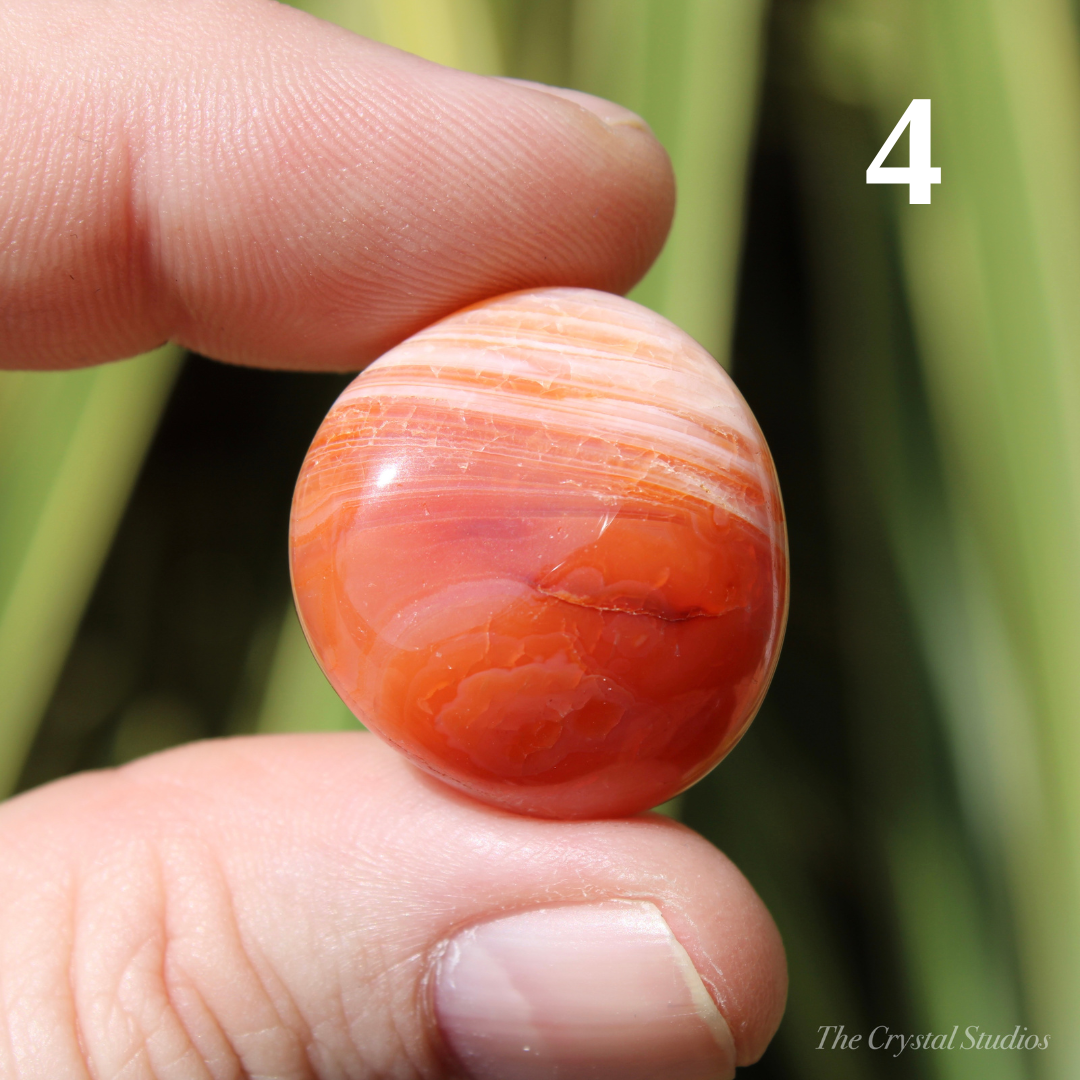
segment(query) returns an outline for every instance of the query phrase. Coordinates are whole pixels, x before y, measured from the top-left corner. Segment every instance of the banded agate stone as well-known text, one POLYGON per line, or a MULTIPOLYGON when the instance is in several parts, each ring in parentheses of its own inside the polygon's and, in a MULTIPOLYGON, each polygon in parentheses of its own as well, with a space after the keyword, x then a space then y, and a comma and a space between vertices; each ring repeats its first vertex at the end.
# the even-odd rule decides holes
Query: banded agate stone
POLYGON ((328 679, 359 718, 421 767, 485 802, 530 815, 573 818, 628 815, 666 801, 707 773, 740 738, 762 700, 776 661, 786 616, 787 566, 784 518, 774 468, 762 434, 739 392, 716 362, 687 335, 653 312, 617 296, 586 290, 553 288, 507 295, 466 309, 420 332, 376 361, 340 396, 313 441, 296 487, 291 524, 292 577, 302 625, 328 679))

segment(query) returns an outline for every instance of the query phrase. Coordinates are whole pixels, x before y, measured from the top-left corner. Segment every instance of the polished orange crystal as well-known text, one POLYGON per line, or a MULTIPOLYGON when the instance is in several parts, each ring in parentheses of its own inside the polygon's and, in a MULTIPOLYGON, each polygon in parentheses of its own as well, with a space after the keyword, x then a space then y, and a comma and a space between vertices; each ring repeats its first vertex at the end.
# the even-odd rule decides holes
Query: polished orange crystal
POLYGON ((769 451, 750 411, 723 369, 691 338, 654 313, 618 296, 579 289, 545 289, 499 297, 452 315, 397 346, 360 375, 339 398, 314 439, 295 490, 291 529, 292 578, 302 625, 328 679, 359 718, 423 768, 485 802, 524 813, 568 818, 622 816, 652 807, 682 791, 712 768, 742 735, 762 700, 777 658, 786 614, 787 562, 783 508, 769 451))

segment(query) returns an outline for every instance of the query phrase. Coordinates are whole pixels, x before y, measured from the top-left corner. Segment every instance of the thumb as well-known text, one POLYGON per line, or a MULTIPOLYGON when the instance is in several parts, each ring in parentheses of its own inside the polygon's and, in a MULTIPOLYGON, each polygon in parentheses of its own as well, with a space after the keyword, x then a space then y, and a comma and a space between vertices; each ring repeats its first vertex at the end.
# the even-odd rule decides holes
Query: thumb
POLYGON ((66 367, 129 356, 171 339, 214 358, 277 367, 354 369, 434 319, 476 300, 513 289, 560 283, 624 292, 640 277, 662 245, 673 209, 673 181, 666 155, 638 117, 606 102, 453 71, 371 42, 271 0, 7 0, 0 12, 0 140, 6 154, 0 181, 0 367, 66 367))
POLYGON ((489 810, 422 776, 370 735, 273 736, 198 745, 150 758, 114 773, 84 775, 22 796, 0 808, 0 1075, 20 1080, 74 1076, 174 1078, 260 1076, 288 1078, 469 1076, 477 1080, 716 1079, 757 1058, 778 1024, 785 988, 783 953, 773 923, 748 884, 725 858, 689 830, 656 816, 605 822, 545 822, 489 810))

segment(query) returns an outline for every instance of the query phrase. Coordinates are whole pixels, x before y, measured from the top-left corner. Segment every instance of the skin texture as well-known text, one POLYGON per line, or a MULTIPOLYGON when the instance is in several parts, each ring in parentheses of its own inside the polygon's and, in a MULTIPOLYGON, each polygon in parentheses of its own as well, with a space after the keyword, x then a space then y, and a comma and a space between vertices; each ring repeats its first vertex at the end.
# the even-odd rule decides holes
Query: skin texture
POLYGON ((5 367, 68 367, 131 356, 171 339, 211 357, 259 366, 357 369, 409 334, 468 303, 517 288, 560 283, 624 292, 642 275, 663 244, 673 209, 673 182, 665 154, 641 122, 616 106, 599 105, 612 124, 572 100, 516 83, 455 72, 353 35, 270 0, 53 0, 16 2, 0 9, 0 146, 0 339, 5 367))
POLYGON ((639 812, 673 798, 715 766, 741 736, 760 704, 776 661, 786 608, 786 541, 780 496, 768 447, 750 411, 726 373, 696 342, 662 317, 626 299, 590 290, 550 289, 515 293, 474 306, 428 328, 379 359, 339 397, 312 444, 294 494, 291 531, 292 578, 302 623, 330 681, 363 722, 433 773, 500 807, 553 817, 614 817, 639 812))
POLYGON ((371 735, 273 736, 197 745, 144 760, 116 772, 76 777, 15 799, 0 809, 0 1076, 24 1078, 281 1076, 438 1077, 448 1075, 425 984, 442 942, 464 926, 544 903, 649 900, 659 908, 726 1017, 742 1064, 758 1057, 779 1019, 785 988, 782 948, 772 922, 751 888, 728 860, 689 830, 657 816, 617 822, 550 822, 493 811, 420 774, 371 735))
MULTIPOLYGON (((642 124, 612 105, 444 71, 261 0, 6 0, 0 18, 0 366, 65 367, 128 356, 171 337, 224 361, 312 369, 354 367, 438 316, 485 295, 551 283, 623 289, 644 272, 670 224, 673 184, 666 157, 642 124)), ((744 877, 717 851, 687 830, 659 818, 573 823, 531 820, 491 810, 424 777, 370 737, 325 735, 207 743, 48 786, 0 805, 0 1075, 9 1080, 278 1077, 448 1077, 455 1074, 433 1017, 431 986, 442 944, 457 931, 551 903, 642 901, 657 906, 726 1020, 742 1064, 760 1055, 780 1020, 787 978, 777 931, 744 877)))

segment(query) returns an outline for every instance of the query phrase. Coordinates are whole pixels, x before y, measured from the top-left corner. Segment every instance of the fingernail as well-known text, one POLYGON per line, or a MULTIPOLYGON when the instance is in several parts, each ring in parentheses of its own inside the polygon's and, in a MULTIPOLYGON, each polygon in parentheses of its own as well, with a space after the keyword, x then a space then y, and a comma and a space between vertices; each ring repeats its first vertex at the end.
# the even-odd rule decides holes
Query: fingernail
POLYGON ((654 904, 646 902, 610 902, 535 909, 468 928, 449 942, 435 972, 435 1012, 444 1038, 472 1080, 655 1080, 724 1080, 735 1076, 735 1050, 729 1030, 688 957, 654 904))
POLYGON ((636 128, 651 134, 651 129, 642 117, 621 105, 597 96, 568 88, 557 87, 526 80, 502 77, 503 81, 530 88, 574 103, 594 114, 610 127, 624 126, 636 128))

